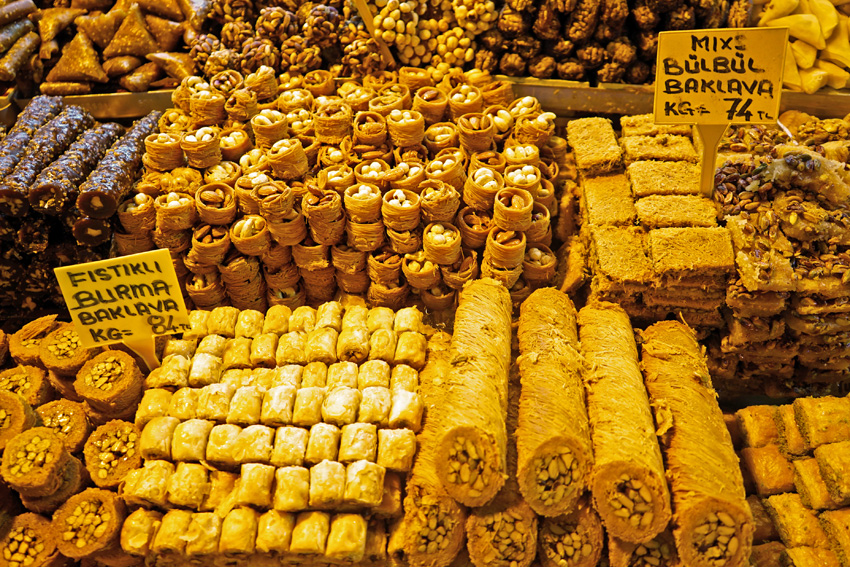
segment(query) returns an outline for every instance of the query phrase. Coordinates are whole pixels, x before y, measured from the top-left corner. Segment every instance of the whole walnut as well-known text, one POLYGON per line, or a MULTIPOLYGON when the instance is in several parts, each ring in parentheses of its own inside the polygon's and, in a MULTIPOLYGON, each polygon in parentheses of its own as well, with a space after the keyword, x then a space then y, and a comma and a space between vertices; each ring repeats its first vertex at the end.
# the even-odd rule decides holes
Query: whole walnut
POLYGON ((590 39, 594 34, 598 21, 600 12, 601 4, 600 0, 579 0, 576 8, 572 11, 567 27, 567 37, 576 43, 581 43, 590 39))
POLYGON ((606 49, 612 62, 617 64, 622 67, 625 68, 635 61, 637 56, 637 50, 627 38, 620 38, 607 44, 606 49))
POLYGON ((361 77, 378 72, 383 69, 383 59, 377 43, 372 37, 358 38, 345 46, 342 61, 346 74, 356 77, 361 77))
POLYGON ((499 56, 494 52, 487 49, 480 49, 475 53, 474 67, 483 71, 491 72, 495 71, 499 63, 499 56))
POLYGON ((585 76, 585 69, 583 64, 576 60, 571 59, 569 60, 563 61, 557 64, 557 72, 560 79, 577 81, 583 79, 585 76))
POLYGON ((605 49, 600 44, 592 42, 583 46, 577 50, 576 54, 579 59, 587 70, 591 70, 599 68, 607 61, 609 56, 605 49))
POLYGON ((511 42, 511 50, 525 59, 528 60, 540 53, 541 49, 541 42, 532 36, 528 35, 520 35, 511 42))
POLYGON ((499 64, 499 68, 503 74, 511 76, 520 76, 524 75, 526 64, 526 59, 515 53, 507 52, 503 54, 499 64))
POLYGON ((606 62, 597 72, 597 80, 604 83, 616 83, 622 81, 626 71, 626 67, 614 62, 606 62))
POLYGON ((530 18, 525 14, 511 9, 509 5, 505 5, 501 10, 497 26, 500 31, 508 38, 512 38, 522 34, 527 34, 531 27, 530 18))
POLYGON ((558 61, 564 60, 572 54, 575 48, 575 44, 571 41, 567 39, 562 39, 556 42, 547 44, 547 51, 558 61))
POLYGON ((750 27, 753 8, 753 4, 752 0, 734 0, 730 8, 727 23, 727 27, 734 28, 743 28, 750 27))
POLYGON ((477 37, 478 43, 485 49, 497 53, 501 52, 505 47, 506 39, 502 32, 496 28, 492 28, 477 37))
POLYGON ((291 36, 298 32, 297 20, 295 14, 279 7, 268 7, 262 9, 255 25, 257 35, 262 38, 266 38, 276 42, 281 43, 291 36))
POLYGON ((665 20, 664 29, 668 31, 683 30, 687 30, 694 29, 696 18, 694 7, 687 5, 683 5, 678 8, 665 14, 665 20))
POLYGON ((302 26, 302 34, 309 44, 322 48, 327 48, 332 46, 337 41, 338 33, 338 29, 341 23, 341 18, 339 13, 335 8, 317 3, 309 12, 302 26))
POLYGON ((216 51, 222 48, 222 43, 217 37, 211 34, 197 34, 192 41, 190 49, 190 55, 195 61, 198 68, 203 68, 207 61, 211 53, 216 51))
POLYGON ((651 68, 647 63, 638 60, 628 67, 625 74, 625 81, 631 84, 644 84, 653 75, 650 74, 651 68))
POLYGON ((554 75, 557 65, 553 57, 546 55, 538 55, 531 59, 528 66, 528 71, 531 76, 540 79, 549 79, 554 75))
POLYGON ((203 68, 203 73, 206 78, 211 78, 216 74, 225 70, 232 69, 237 70, 239 66, 238 63, 238 56, 237 52, 231 49, 220 49, 210 54, 203 68))
POLYGON ((222 24, 240 19, 248 21, 253 21, 255 16, 254 9, 254 4, 252 0, 214 0, 212 4, 212 18, 222 24))
POLYGON ((654 61, 657 54, 658 40, 658 33, 654 31, 642 31, 635 35, 635 44, 638 50, 638 57, 645 61, 654 61))
POLYGON ((242 46, 240 66, 243 74, 247 75, 255 71, 264 65, 270 67, 276 71, 280 71, 281 55, 279 50, 271 40, 262 38, 256 38, 251 40, 247 40, 242 46))
POLYGON ((316 46, 309 46, 301 35, 294 35, 287 39, 281 46, 281 72, 287 72, 293 75, 302 74, 320 67, 322 62, 321 53, 321 49, 316 46))
POLYGON ((534 5, 534 0, 507 0, 507 4, 515 11, 525 11, 533 9, 534 5))
POLYGON ((254 29, 250 22, 243 20, 237 20, 225 23, 222 27, 221 36, 221 41, 224 47, 231 49, 240 49, 244 42, 254 36, 254 29))
POLYGON ((656 28, 660 21, 660 15, 645 5, 639 3, 632 11, 632 16, 639 30, 644 31, 649 31, 656 28))
POLYGON ((561 22, 553 0, 546 0, 538 11, 537 16, 532 27, 535 36, 542 40, 553 40, 558 39, 561 35, 561 22))
POLYGON ((627 0, 603 0, 603 5, 594 37, 601 42, 609 41, 622 36, 624 26, 629 13, 629 8, 627 0))

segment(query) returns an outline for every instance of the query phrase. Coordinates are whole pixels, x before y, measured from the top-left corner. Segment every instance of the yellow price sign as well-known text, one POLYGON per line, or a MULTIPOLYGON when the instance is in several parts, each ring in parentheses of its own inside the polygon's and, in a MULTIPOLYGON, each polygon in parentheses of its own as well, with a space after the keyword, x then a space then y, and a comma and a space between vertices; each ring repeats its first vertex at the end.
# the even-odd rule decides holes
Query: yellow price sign
POLYGON ((713 192, 716 148, 729 124, 774 124, 779 114, 784 64, 788 34, 787 28, 740 28, 665 32, 659 33, 654 100, 654 122, 661 124, 693 124, 702 144, 701 189, 704 196, 710 197, 713 192))
POLYGON ((183 332, 189 329, 189 318, 169 251, 164 249, 99 261, 56 268, 54 270, 66 304, 84 347, 94 347, 123 342, 142 356, 151 368, 158 366, 154 351, 154 336, 183 332))
POLYGON ((788 35, 788 28, 746 28, 665 32, 659 34, 655 88, 654 121, 660 124, 727 124, 734 123, 767 124, 775 123, 779 113, 785 52, 788 35))

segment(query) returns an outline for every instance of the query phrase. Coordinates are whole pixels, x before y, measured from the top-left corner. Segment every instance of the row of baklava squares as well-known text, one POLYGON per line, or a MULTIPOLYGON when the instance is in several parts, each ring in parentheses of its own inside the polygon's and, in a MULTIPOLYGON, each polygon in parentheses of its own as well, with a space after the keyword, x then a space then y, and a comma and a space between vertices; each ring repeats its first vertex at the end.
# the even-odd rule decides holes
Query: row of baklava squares
POLYGON ((323 460, 313 465, 277 467, 269 464, 247 463, 237 468, 238 472, 211 470, 203 464, 183 462, 175 464, 164 460, 151 460, 126 475, 118 490, 128 504, 161 509, 182 508, 200 512, 211 511, 221 512, 236 506, 248 506, 260 510, 276 510, 282 512, 298 512, 306 510, 323 510, 344 511, 367 510, 382 516, 396 516, 401 509, 401 468, 407 467, 403 453, 383 455, 381 461, 397 469, 393 470, 373 462, 358 460, 345 464, 338 461, 323 460))
POLYGON ((238 507, 229 511, 223 518, 213 512, 193 513, 183 510, 171 510, 164 514, 153 510, 138 509, 129 515, 123 525, 120 538, 123 550, 131 556, 144 557, 148 565, 184 564, 185 558, 202 558, 213 555, 223 556, 246 565, 272 565, 301 563, 308 559, 320 559, 346 563, 383 562, 387 554, 387 534, 383 519, 369 519, 357 514, 331 514, 318 511, 295 514, 272 511, 261 513, 246 507, 238 507))
POLYGON ((424 366, 426 340, 423 334, 422 313, 416 307, 404 308, 396 312, 383 307, 369 309, 359 304, 344 308, 340 302, 332 301, 320 305, 316 310, 306 305, 291 311, 285 306, 272 306, 266 314, 253 310, 241 310, 231 307, 219 307, 209 311, 191 311, 190 316, 190 329, 184 333, 182 340, 171 340, 163 353, 163 367, 148 378, 148 387, 194 385, 186 382, 194 378, 202 380, 201 372, 211 375, 201 385, 206 384, 228 369, 253 368, 272 368, 289 364, 352 362, 359 364, 368 360, 382 360, 390 364, 406 364, 420 369, 424 366), (194 357, 200 358, 198 371, 193 373, 187 359, 191 360, 194 367, 194 357))
POLYGON ((325 460, 348 462, 359 460, 374 462, 391 469, 401 471, 409 470, 416 448, 415 433, 409 429, 378 429, 374 424, 354 423, 340 427, 327 423, 316 423, 308 429, 292 426, 274 428, 262 425, 251 425, 244 428, 233 424, 218 424, 200 419, 181 421, 173 417, 157 417, 150 420, 142 431, 139 447, 140 455, 147 460, 165 460, 177 462, 201 462, 225 469, 233 468, 246 463, 260 463, 278 466, 313 464, 325 460))
POLYGON ((402 365, 391 368, 385 361, 369 361, 358 367, 353 363, 336 363, 328 366, 323 363, 311 363, 305 366, 289 365, 273 369, 233 370, 225 373, 222 382, 206 385, 200 388, 182 387, 173 392, 162 388, 146 389, 136 414, 136 424, 141 431, 152 418, 169 416, 181 420, 200 419, 213 422, 247 426, 259 424, 272 427, 291 425, 307 427, 323 422, 341 427, 355 423, 369 423, 381 428, 408 428, 418 432, 423 412, 423 404, 418 393, 418 372, 410 366, 402 365))

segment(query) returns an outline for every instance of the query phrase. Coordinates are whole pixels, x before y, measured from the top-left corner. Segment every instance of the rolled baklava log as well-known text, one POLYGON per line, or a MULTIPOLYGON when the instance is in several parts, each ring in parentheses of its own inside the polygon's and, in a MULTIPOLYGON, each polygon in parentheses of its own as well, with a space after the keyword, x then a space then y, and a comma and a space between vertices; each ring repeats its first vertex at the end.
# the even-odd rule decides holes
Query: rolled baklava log
POLYGON ((0 543, 4 564, 12 567, 25 565, 29 567, 59 567, 67 563, 67 559, 57 552, 57 535, 51 530, 51 522, 38 514, 26 513, 15 517, 8 531, 0 543))
POLYGON ((588 419, 584 398, 584 387, 581 381, 582 363, 577 350, 578 344, 575 307, 566 295, 552 288, 545 288, 533 292, 522 305, 518 333, 520 356, 518 360, 522 381, 517 438, 519 464, 517 476, 521 492, 534 511, 545 516, 556 516, 570 512, 586 487, 593 460, 588 419))
POLYGON ((604 531, 598 515, 592 506, 589 498, 581 498, 574 510, 567 514, 555 517, 541 518, 538 539, 539 558, 543 567, 593 567, 599 564, 604 544, 604 531))
POLYGON ((125 352, 116 350, 106 350, 87 362, 76 376, 75 387, 77 393, 94 409, 99 412, 121 412, 137 403, 140 399, 143 382, 141 371, 133 358, 125 352))
POLYGON ((441 428, 437 453, 437 469, 438 477, 448 493, 459 502, 469 506, 479 506, 491 501, 504 483, 506 444, 505 416, 507 400, 508 367, 510 362, 510 337, 511 303, 507 290, 493 279, 481 279, 464 287, 457 310, 451 348, 453 366, 445 381, 451 388, 443 403, 434 408, 435 417, 441 428), (472 471, 477 473, 475 481, 465 480, 458 474, 463 464, 470 464, 470 480, 472 471))
POLYGON ((82 404, 65 399, 59 399, 40 406, 35 410, 41 421, 43 426, 52 429, 63 441, 69 453, 76 453, 82 450, 91 430, 91 426, 87 418, 82 404))
POLYGON ((22 111, 18 116, 14 125, 0 143, 0 172, 4 176, 10 174, 24 154, 24 150, 34 134, 38 129, 46 124, 62 111, 64 104, 61 97, 40 95, 34 98, 22 111))
POLYGON ((35 366, 21 365, 0 372, 0 390, 8 391, 20 395, 29 405, 36 407, 49 401, 52 392, 46 373, 43 369, 35 366))
MULTIPOLYGON (((517 480, 517 446, 510 442, 507 447, 506 469, 507 479, 504 486, 496 497, 490 504, 472 511, 466 524, 467 538, 467 547, 471 561, 478 567, 493 565, 510 565, 514 562, 520 567, 528 567, 536 556, 538 529, 538 518, 520 492, 517 480)), ((516 438, 521 434, 517 429, 520 400, 517 385, 518 379, 518 368, 514 365, 511 369, 511 375, 506 425, 509 438, 516 438)))
POLYGON ((62 440, 51 429, 44 427, 36 427, 24 431, 7 442, 3 457, 0 473, 7 484, 23 495, 31 497, 43 497, 54 493, 59 487, 62 481, 62 472, 70 456, 62 440))
MULTIPOLYGON (((464 543, 466 516, 465 510, 446 492, 437 475, 437 447, 442 424, 438 422, 428 412, 419 439, 419 450, 406 486, 407 492, 404 502, 403 545, 406 560, 414 567, 426 567, 451 564, 464 543)), ((420 374, 420 393, 429 408, 441 403, 448 393, 443 377, 452 369, 449 358, 450 336, 444 333, 436 333, 428 344, 428 362, 420 374)))
POLYGON ((85 362, 98 353, 99 349, 82 347, 79 336, 73 323, 62 323, 42 340, 39 346, 39 357, 45 368, 64 378, 75 377, 85 362))
POLYGON ((72 559, 79 559, 92 556, 96 557, 109 554, 120 550, 120 534, 126 515, 126 508, 124 502, 116 493, 100 489, 91 488, 70 497, 53 515, 52 524, 53 533, 57 534, 57 546, 61 554, 72 559))
POLYGON ((28 195, 30 186, 41 171, 62 154, 76 139, 79 135, 94 124, 94 118, 79 106, 68 106, 52 120, 34 132, 21 159, 10 173, 5 175, 0 186, 0 212, 15 217, 23 215, 29 207, 28 195))
POLYGON ((596 303, 584 307, 579 314, 581 349, 586 362, 585 379, 595 461, 590 486, 596 507, 610 534, 622 540, 637 543, 648 541, 664 529, 670 518, 670 497, 650 405, 638 364, 638 355, 631 323, 626 312, 616 304, 596 303))
POLYGON ((126 554, 141 557, 147 557, 150 553, 150 547, 161 524, 162 513, 156 511, 139 508, 127 516, 122 527, 120 537, 121 547, 126 554))
POLYGON ((35 211, 56 216, 74 204, 78 194, 78 188, 105 155, 108 149, 125 130, 119 124, 106 123, 86 131, 55 161, 43 169, 35 179, 28 193, 29 204, 35 211))
POLYGON ((747 503, 739 464, 714 391, 701 348, 690 328, 674 320, 654 324, 642 333, 642 368, 661 439, 674 502, 674 535, 679 555, 684 563, 700 567, 714 567, 721 559, 730 567, 746 565, 750 552, 754 529, 752 514, 747 503))
POLYGON ((94 484, 101 488, 116 488, 124 478, 129 471, 140 467, 142 463, 141 454, 137 447, 140 433, 134 424, 118 420, 112 420, 97 428, 85 443, 84 452, 86 467, 94 484))
POLYGON ((660 533, 650 540, 640 544, 624 542, 608 534, 608 554, 611 567, 673 567, 680 564, 673 537, 670 531, 665 530, 660 533))
POLYGON ((153 111, 136 122, 125 135, 115 142, 105 156, 80 187, 80 192, 76 204, 82 214, 99 219, 109 218, 115 213, 120 203, 126 199, 139 170, 144 152, 144 140, 158 128, 157 123, 162 113, 158 111, 153 111))
POLYGON ((36 423, 36 414, 28 403, 20 396, 9 391, 0 390, 0 449, 3 449, 10 440, 24 431, 33 427, 36 423))

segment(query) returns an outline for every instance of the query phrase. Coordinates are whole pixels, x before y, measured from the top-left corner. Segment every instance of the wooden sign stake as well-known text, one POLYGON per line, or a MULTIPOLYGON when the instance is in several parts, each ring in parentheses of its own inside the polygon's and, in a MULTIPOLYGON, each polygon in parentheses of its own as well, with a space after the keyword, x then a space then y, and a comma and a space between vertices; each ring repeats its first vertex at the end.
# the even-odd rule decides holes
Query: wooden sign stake
POLYGON ((716 164, 715 164, 717 148, 728 126, 727 124, 696 124, 695 129, 700 139, 702 146, 702 154, 700 186, 703 196, 710 199, 713 195, 716 164))
POLYGON ((389 48, 373 25, 374 16, 372 14, 366 0, 354 0, 354 4, 367 29, 379 46, 383 59, 389 68, 395 68, 396 62, 389 48))
POLYGON ((148 367, 148 370, 151 371, 159 367, 160 363, 156 355, 155 348, 155 338, 152 336, 138 340, 127 340, 123 341, 125 345, 139 355, 148 367))

